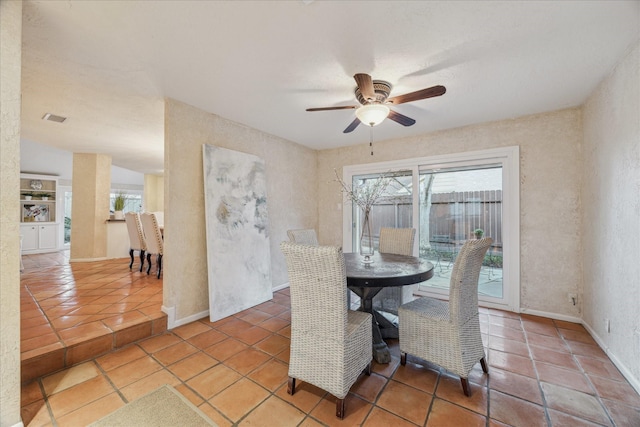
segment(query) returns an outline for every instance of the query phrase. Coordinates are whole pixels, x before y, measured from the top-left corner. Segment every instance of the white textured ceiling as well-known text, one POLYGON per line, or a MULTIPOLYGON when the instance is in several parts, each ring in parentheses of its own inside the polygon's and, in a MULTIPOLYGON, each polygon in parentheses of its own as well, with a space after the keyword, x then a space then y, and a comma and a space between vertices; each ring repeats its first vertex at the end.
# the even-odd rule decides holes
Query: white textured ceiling
POLYGON ((370 131, 362 125, 349 135, 341 132, 354 118, 354 110, 306 112, 305 108, 355 104, 353 74, 366 73, 393 84, 392 96, 442 84, 448 92, 441 97, 399 105, 393 109, 418 121, 412 128, 387 120, 373 130, 377 141, 580 105, 640 36, 640 2, 636 1, 336 1, 151 1, 25 0, 23 28, 23 93, 22 138, 74 152, 99 152, 113 155, 113 164, 148 174, 163 170, 163 97, 169 97, 254 128, 317 149, 367 143, 370 131), (69 117, 63 124, 40 120, 46 112, 69 117))

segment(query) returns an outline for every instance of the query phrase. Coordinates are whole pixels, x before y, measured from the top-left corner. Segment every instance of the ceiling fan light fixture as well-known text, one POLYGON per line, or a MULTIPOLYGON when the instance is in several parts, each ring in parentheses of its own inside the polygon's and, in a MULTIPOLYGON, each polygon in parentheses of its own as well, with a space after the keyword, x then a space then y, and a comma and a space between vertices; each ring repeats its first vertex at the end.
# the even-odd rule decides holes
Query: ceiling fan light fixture
POLYGON ((389 115, 390 109, 386 105, 380 104, 367 104, 358 108, 355 113, 357 118, 363 123, 373 127, 379 124, 389 115))

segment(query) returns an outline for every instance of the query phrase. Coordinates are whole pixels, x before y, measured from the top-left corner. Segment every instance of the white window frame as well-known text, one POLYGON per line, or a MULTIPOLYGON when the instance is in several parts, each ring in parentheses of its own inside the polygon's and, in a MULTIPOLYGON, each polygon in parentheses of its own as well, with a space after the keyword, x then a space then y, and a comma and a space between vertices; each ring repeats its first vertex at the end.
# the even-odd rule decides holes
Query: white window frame
MULTIPOLYGON (((446 168, 456 166, 473 165, 481 162, 501 164, 503 172, 503 209, 502 226, 504 251, 503 276, 503 284, 504 298, 501 302, 483 301, 482 306, 499 308, 516 312, 520 311, 520 203, 519 150, 518 146, 505 147, 467 152, 355 165, 344 166, 342 179, 347 183, 351 183, 353 175, 361 175, 397 171, 401 170, 405 171, 411 170, 413 174, 413 222, 419 217, 419 170, 446 168)), ((345 252, 352 252, 353 209, 346 207, 343 211, 343 247, 345 252)), ((418 253, 419 239, 415 239, 414 246, 414 254, 418 253)))

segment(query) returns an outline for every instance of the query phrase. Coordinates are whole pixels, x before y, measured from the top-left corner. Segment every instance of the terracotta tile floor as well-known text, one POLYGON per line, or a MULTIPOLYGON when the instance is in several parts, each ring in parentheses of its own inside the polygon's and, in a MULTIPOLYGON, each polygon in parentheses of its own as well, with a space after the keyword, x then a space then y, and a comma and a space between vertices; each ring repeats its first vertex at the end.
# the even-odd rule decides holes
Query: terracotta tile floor
MULTIPOLYGON (((301 382, 294 397, 286 393, 287 367, 290 331, 290 303, 288 289, 274 293, 273 300, 214 323, 203 319, 148 338, 141 339, 104 354, 25 383, 22 389, 22 413, 25 426, 83 426, 164 384, 171 384, 220 425, 287 426, 353 425, 374 426, 640 426, 640 398, 581 325, 490 309, 481 309, 481 328, 487 349, 490 372, 487 377, 477 365, 471 375, 472 397, 463 396, 458 379, 430 364, 409 355, 407 366, 400 366, 397 341, 389 340, 393 357, 390 364, 374 364, 371 376, 361 376, 347 397, 346 417, 342 422, 336 418, 333 398, 317 388, 301 382)), ((69 280, 70 271, 105 279, 95 289, 124 278, 116 278, 114 262, 74 267, 55 265, 41 268, 39 294, 47 295, 43 277, 56 289, 69 280)), ((83 305, 84 298, 76 295, 72 302, 61 297, 60 306, 52 305, 48 308, 64 316, 73 316, 83 305)), ((131 289, 137 282, 143 290, 155 283, 131 272, 131 289)), ((90 301, 88 305, 119 304, 126 308, 135 302, 97 301, 103 294, 90 301)), ((85 325, 96 313, 80 312, 85 325)))
POLYGON ((24 271, 21 275, 21 374, 23 382, 93 358, 141 339, 166 331, 167 317, 160 309, 162 304, 162 280, 135 270, 138 263, 134 264, 134 272, 128 269, 129 259, 68 264, 69 250, 61 252, 23 256, 24 271))

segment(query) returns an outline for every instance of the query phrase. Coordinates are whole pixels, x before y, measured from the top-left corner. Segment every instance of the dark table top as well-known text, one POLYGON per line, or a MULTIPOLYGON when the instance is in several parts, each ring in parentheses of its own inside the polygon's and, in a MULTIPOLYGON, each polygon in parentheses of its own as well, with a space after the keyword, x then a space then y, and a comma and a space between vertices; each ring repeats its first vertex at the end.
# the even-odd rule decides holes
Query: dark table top
POLYGON ((372 258, 373 262, 369 264, 363 264, 361 255, 357 253, 344 253, 346 267, 347 283, 348 287, 384 287, 408 285, 425 281, 429 279, 433 276, 433 265, 429 262, 416 257, 400 255, 375 253, 372 258))

